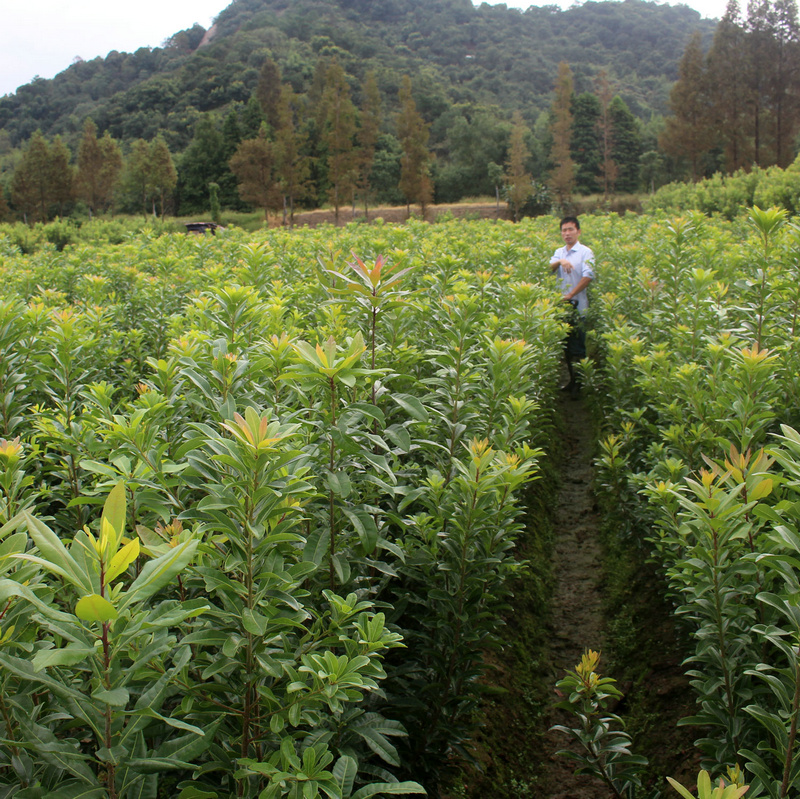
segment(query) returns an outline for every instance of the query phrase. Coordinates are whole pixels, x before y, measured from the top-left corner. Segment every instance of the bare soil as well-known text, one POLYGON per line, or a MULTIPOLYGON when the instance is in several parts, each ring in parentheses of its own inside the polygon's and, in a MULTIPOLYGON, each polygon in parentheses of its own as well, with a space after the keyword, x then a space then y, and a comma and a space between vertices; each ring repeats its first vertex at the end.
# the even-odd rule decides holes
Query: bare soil
MULTIPOLYGON (((604 652, 606 642, 603 591, 603 552, 599 536, 600 519, 592 488, 594 472, 592 462, 592 424, 584 402, 572 400, 562 392, 561 410, 564 423, 562 475, 560 490, 556 499, 555 526, 556 539, 553 557, 555 582, 549 628, 549 656, 553 683, 576 665, 586 649, 604 652)), ((561 749, 576 749, 572 740, 563 733, 549 729, 555 724, 573 725, 574 719, 554 706, 559 699, 553 691, 546 715, 546 728, 543 744, 545 754, 540 795, 552 799, 605 799, 613 796, 594 777, 574 775, 575 762, 555 753, 561 749)), ((601 656, 600 669, 602 674, 603 660, 601 656)))
MULTIPOLYGON (((354 222, 374 222, 378 217, 389 223, 404 223, 410 218, 422 219, 419 206, 384 206, 369 208, 365 217, 363 206, 355 208, 355 215, 351 207, 340 207, 338 224, 334 211, 329 209, 321 209, 294 214, 294 226, 303 226, 314 227, 325 224, 336 225, 344 225, 354 222)), ((510 213, 505 203, 460 203, 432 205, 426 206, 425 221, 434 222, 446 215, 458 219, 511 219, 510 213)), ((280 218, 275 223, 280 224, 280 218)))
POLYGON ((557 441, 553 444, 553 460, 557 462, 534 492, 528 512, 528 529, 519 542, 519 555, 530 563, 530 574, 514 588, 504 650, 487 653, 488 672, 484 681, 495 689, 483 702, 480 724, 471 752, 476 764, 461 766, 461 782, 442 794, 446 799, 605 799, 608 795, 597 779, 574 775, 575 762, 555 753, 572 745, 568 736, 549 729, 555 724, 570 724, 572 720, 554 706, 559 700, 554 686, 567 670, 575 667, 586 647, 602 651, 605 645, 603 582, 603 552, 600 540, 600 517, 592 490, 592 423, 584 400, 572 401, 566 393, 560 392, 557 441))
MULTIPOLYGON (((333 210, 327 208, 294 213, 294 225, 313 227, 324 224, 343 226, 352 222, 372 222, 379 218, 388 223, 403 224, 410 218, 422 219, 421 208, 417 205, 407 206, 387 206, 369 207, 365 216, 363 207, 340 207, 338 221, 333 210)), ((456 219, 491 219, 510 220, 514 218, 507 203, 503 202, 462 202, 451 204, 431 204, 426 207, 424 219, 429 222, 435 222, 445 216, 456 219)), ((642 204, 638 195, 624 195, 607 200, 600 196, 576 198, 567 210, 571 213, 584 214, 599 211, 622 213, 642 211, 642 204)), ((282 225, 282 215, 270 217, 270 226, 282 225)))
MULTIPOLYGON (((650 764, 644 781, 650 790, 660 789, 666 793, 665 776, 672 776, 687 785, 693 785, 699 769, 699 754, 692 742, 701 734, 696 728, 678 726, 679 720, 696 712, 694 696, 682 664, 689 645, 676 626, 661 577, 647 557, 648 545, 638 551, 634 542, 620 542, 613 530, 603 530, 603 518, 594 493, 593 428, 586 400, 572 401, 562 392, 560 407, 563 423, 563 459, 561 463, 561 484, 555 513, 554 582, 549 629, 549 658, 554 682, 575 666, 587 647, 601 652, 599 672, 616 679, 624 697, 612 710, 625 720, 627 732, 633 737, 633 751, 648 758, 650 764)), ((598 779, 573 774, 574 762, 554 752, 575 746, 567 735, 549 729, 555 724, 573 725, 566 713, 555 708, 557 697, 549 703, 542 745, 544 755, 538 797, 552 799, 605 799, 612 795, 598 779)))
POLYGON ((491 689, 483 703, 478 731, 470 754, 474 762, 458 767, 459 776, 442 795, 443 799, 611 799, 607 787, 593 777, 574 774, 575 761, 555 753, 574 746, 569 736, 551 729, 554 724, 573 725, 573 719, 556 707, 555 683, 577 664, 587 647, 601 652, 600 673, 615 678, 626 697, 612 710, 623 717, 634 740, 633 751, 650 759, 645 784, 665 791, 665 775, 673 776, 688 785, 693 783, 700 765, 693 743, 699 731, 677 725, 678 720, 694 712, 693 696, 681 666, 686 645, 677 631, 657 573, 646 562, 646 552, 632 551, 630 543, 610 544, 594 492, 593 426, 586 398, 573 401, 562 391, 558 400, 560 420, 552 453, 558 472, 546 475, 531 502, 527 532, 519 541, 520 556, 530 563, 530 574, 514 588, 513 609, 507 619, 506 645, 501 651, 488 653, 486 683, 491 689))

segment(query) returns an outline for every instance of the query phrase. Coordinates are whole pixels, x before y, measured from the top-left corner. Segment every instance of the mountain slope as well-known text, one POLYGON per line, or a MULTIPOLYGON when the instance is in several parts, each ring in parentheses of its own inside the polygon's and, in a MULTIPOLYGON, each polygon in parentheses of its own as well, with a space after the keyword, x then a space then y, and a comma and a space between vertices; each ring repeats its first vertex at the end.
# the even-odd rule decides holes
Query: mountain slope
POLYGON ((468 0, 264 0, 236 0, 220 13, 210 33, 199 26, 175 34, 164 48, 142 48, 131 54, 112 52, 106 57, 72 65, 51 80, 39 79, 0 100, 0 127, 15 147, 39 128, 47 137, 60 133, 74 146, 87 115, 118 139, 150 138, 163 129, 173 150, 186 147, 199 115, 247 101, 257 84, 260 66, 268 55, 279 63, 283 75, 299 93, 311 90, 317 59, 337 54, 357 90, 367 70, 373 69, 390 111, 403 73, 413 76, 416 103, 429 122, 458 103, 496 106, 507 112, 518 108, 530 123, 548 106, 559 60, 566 60, 573 68, 576 92, 590 90, 597 71, 606 68, 618 92, 638 117, 665 112, 669 87, 677 73, 677 63, 692 32, 699 29, 708 42, 716 25, 685 6, 671 7, 641 0, 588 2, 561 12, 556 6, 532 7, 524 12, 501 5, 474 7, 468 0))

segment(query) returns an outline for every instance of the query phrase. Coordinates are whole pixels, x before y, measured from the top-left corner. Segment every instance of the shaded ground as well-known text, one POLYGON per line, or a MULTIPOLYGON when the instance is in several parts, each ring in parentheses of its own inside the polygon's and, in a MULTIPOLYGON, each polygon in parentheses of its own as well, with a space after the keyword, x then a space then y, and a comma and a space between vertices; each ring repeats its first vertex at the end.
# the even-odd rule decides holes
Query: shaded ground
POLYGON ((568 715, 556 709, 555 682, 576 665, 586 647, 601 651, 600 672, 617 680, 626 697, 614 711, 624 717, 636 751, 651 760, 645 783, 666 791, 664 776, 673 776, 688 785, 694 782, 699 766, 693 743, 699 731, 677 726, 677 721, 695 711, 693 696, 681 667, 685 645, 675 627, 659 576, 647 561, 648 545, 639 548, 604 531, 602 515, 593 492, 593 427, 586 399, 572 401, 563 393, 559 398, 559 417, 553 448, 553 464, 545 465, 545 475, 529 497, 529 530, 519 541, 519 555, 530 563, 530 574, 514 588, 513 609, 507 620, 505 649, 487 654, 489 672, 485 679, 492 691, 484 701, 472 753, 477 765, 462 765, 459 777, 443 795, 447 799, 607 799, 611 793, 595 778, 573 775, 574 762, 554 753, 571 745, 570 737, 550 730, 553 724, 572 724, 568 715))
MULTIPOLYGON (((586 647, 602 652, 598 671, 604 676, 614 677, 625 696, 613 711, 622 716, 633 741, 633 751, 648 758, 649 767, 643 781, 649 787, 667 791, 664 778, 671 775, 686 785, 693 785, 699 768, 699 755, 692 742, 701 734, 696 728, 677 727, 679 720, 696 712, 694 696, 682 666, 688 644, 676 628, 664 585, 648 555, 651 546, 618 538, 613 520, 604 519, 593 491, 593 426, 586 400, 571 401, 563 394, 560 406, 563 421, 561 483, 555 515, 554 582, 549 629, 549 659, 553 683, 576 664, 586 647)), ((605 799, 611 795, 597 779, 572 774, 573 762, 553 753, 572 744, 566 735, 548 730, 554 724, 572 725, 567 713, 554 709, 552 700, 545 715, 547 728, 542 741, 544 752, 540 797, 551 799, 605 799)))
POLYGON ((552 462, 545 466, 545 475, 528 500, 529 529, 519 542, 519 555, 530 563, 530 574, 514 588, 513 610, 507 619, 506 647, 500 652, 488 654, 489 672, 484 681, 503 692, 486 697, 472 753, 479 767, 466 766, 455 789, 445 793, 447 799, 607 799, 603 786, 591 777, 573 775, 573 762, 554 753, 570 745, 567 735, 550 731, 552 724, 571 722, 552 706, 558 701, 554 684, 579 661, 585 648, 603 649, 605 643, 602 583, 603 559, 599 535, 600 521, 592 490, 592 425, 584 400, 572 401, 562 392, 552 462))
MULTIPOLYGON (((592 424, 584 401, 572 401, 562 392, 561 412, 563 419, 561 483, 557 498, 555 515, 554 580, 550 622, 548 628, 551 680, 553 684, 576 665, 587 647, 604 653, 605 645, 603 586, 603 553, 599 535, 600 520, 592 489, 592 424)), ((568 714, 553 707, 556 697, 552 694, 545 716, 547 731, 543 738, 544 757, 540 796, 555 799, 604 799, 612 796, 595 778, 573 774, 574 764, 570 759, 554 754, 560 749, 573 747, 567 735, 548 729, 554 724, 572 725, 574 720, 568 714)), ((604 658, 600 658, 600 670, 602 674, 604 658)))

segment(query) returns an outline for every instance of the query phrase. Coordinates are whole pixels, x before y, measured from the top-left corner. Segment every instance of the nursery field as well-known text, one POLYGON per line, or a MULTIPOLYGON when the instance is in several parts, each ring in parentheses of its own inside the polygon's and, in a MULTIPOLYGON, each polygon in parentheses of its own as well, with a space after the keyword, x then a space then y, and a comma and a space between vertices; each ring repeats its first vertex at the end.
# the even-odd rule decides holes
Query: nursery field
POLYGON ((484 650, 502 640, 498 620, 507 603, 509 578, 523 567, 514 557, 522 488, 533 479, 547 434, 564 325, 555 285, 541 279, 552 247, 536 234, 506 224, 405 225, 204 237, 138 235, 121 244, 72 247, 22 256, 6 245, 0 268, 0 519, 2 526, 0 609, 1 796, 368 797, 435 791, 442 767, 472 731, 484 650))
MULTIPOLYGON (((696 713, 682 721, 696 731, 695 744, 707 769, 733 783, 751 785, 747 796, 795 797, 800 789, 800 761, 796 741, 800 700, 800 532, 800 433, 800 339, 797 332, 800 301, 800 228, 781 211, 753 209, 748 217, 729 225, 697 216, 671 220, 606 221, 603 257, 602 287, 595 304, 596 361, 585 364, 599 431, 596 489, 614 536, 646 551, 654 558, 688 643, 685 665, 696 697, 696 713)), ((700 796, 712 795, 700 781, 700 796)))
MULTIPOLYGON (((473 221, 223 233, 215 237, 144 234, 23 254, 5 237, 0 244, 0 797, 350 797, 439 793, 447 770, 468 751, 481 698, 491 687, 485 653, 500 657, 513 606, 511 587, 530 568, 514 551, 536 528, 525 516, 525 497, 552 445, 565 313, 547 263, 558 241, 557 219, 473 221)), ((679 620, 696 698, 696 746, 712 775, 752 786, 747 796, 796 796, 800 786, 796 738, 800 695, 800 347, 800 231, 779 212, 754 210, 750 219, 731 223, 701 217, 584 217, 582 239, 598 256, 583 384, 597 432, 596 492, 608 534, 632 552, 653 557, 679 620)), ((671 788, 642 779, 644 765, 606 708, 616 689, 597 680, 590 655, 561 687, 575 719, 571 737, 588 744, 582 765, 617 796, 649 796, 671 788)))

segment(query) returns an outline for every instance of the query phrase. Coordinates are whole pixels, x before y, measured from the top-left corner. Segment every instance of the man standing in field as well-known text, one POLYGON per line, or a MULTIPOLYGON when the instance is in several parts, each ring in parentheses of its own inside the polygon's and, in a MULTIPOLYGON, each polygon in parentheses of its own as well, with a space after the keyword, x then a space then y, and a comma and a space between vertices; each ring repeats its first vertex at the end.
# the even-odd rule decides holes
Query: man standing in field
POLYGON ((565 343, 565 357, 569 374, 569 381, 562 389, 570 391, 572 397, 577 397, 579 390, 579 382, 574 372, 573 363, 586 356, 585 333, 585 316, 588 310, 588 301, 587 288, 594 277, 593 264, 594 258, 593 251, 579 242, 581 232, 578 218, 574 216, 565 216, 560 223, 561 236, 565 246, 556 249, 550 261, 551 271, 560 278, 564 300, 573 306, 573 316, 570 322, 570 330, 565 343))

